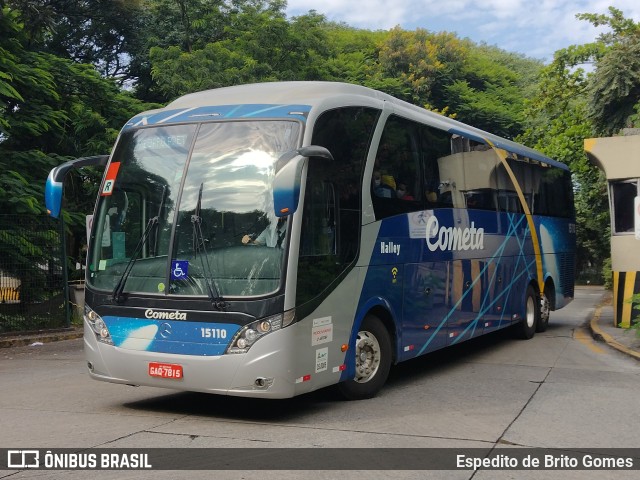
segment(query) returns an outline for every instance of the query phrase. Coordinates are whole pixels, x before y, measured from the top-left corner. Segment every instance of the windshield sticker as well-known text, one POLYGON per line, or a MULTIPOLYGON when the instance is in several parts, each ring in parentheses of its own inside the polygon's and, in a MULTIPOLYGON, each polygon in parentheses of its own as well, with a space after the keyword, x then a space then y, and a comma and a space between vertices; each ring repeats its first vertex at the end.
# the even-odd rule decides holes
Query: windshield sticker
POLYGON ((112 195, 118 171, 120 167, 120 162, 112 162, 109 166, 106 174, 101 196, 108 196, 112 195))
POLYGON ((171 267, 171 280, 178 280, 185 279, 188 275, 188 268, 189 262, 186 260, 173 260, 171 267))

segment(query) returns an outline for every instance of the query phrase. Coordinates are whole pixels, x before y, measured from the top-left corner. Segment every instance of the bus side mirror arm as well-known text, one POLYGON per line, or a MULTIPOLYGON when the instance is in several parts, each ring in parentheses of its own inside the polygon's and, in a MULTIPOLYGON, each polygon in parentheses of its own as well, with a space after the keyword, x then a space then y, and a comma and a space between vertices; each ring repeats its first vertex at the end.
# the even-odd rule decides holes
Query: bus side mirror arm
POLYGON ((312 145, 310 146, 302 147, 297 150, 298 154, 304 157, 309 157, 309 158, 313 157, 322 158, 334 161, 334 159, 330 151, 324 147, 312 145))
POLYGON ((64 179, 69 171, 73 169, 89 166, 106 166, 110 155, 100 155, 96 156, 84 157, 66 162, 52 169, 47 180, 45 188, 45 204, 49 215, 55 218, 59 217, 61 209, 64 179))

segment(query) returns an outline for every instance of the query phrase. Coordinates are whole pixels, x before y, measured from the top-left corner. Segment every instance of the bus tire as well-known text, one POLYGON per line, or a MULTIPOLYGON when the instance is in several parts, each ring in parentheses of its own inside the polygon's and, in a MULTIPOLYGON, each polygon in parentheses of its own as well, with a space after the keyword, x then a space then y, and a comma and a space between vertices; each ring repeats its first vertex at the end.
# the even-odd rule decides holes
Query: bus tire
POLYGON ((516 332, 518 337, 522 339, 530 339, 534 336, 540 317, 540 303, 539 298, 533 286, 529 285, 526 292, 525 305, 525 313, 524 317, 520 323, 516 325, 516 332))
POLYGON ((540 311, 540 315, 537 323, 536 330, 538 333, 546 331, 548 327, 550 316, 550 302, 548 296, 544 292, 538 299, 540 311))
POLYGON ((338 389, 343 396, 350 400, 360 400, 374 397, 384 385, 388 377, 392 361, 392 350, 391 341, 388 331, 379 318, 373 315, 367 315, 360 326, 353 355, 355 363, 355 377, 339 384, 338 389))

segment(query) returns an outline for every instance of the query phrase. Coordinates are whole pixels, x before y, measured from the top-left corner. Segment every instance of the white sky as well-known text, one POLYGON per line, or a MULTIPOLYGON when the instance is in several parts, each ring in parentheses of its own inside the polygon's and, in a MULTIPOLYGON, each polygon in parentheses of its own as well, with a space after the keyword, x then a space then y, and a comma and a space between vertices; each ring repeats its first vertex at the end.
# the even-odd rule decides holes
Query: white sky
POLYGON ((353 27, 375 30, 381 29, 386 30, 398 25, 407 30, 422 28, 435 32, 443 31, 454 32, 461 38, 469 38, 477 43, 485 42, 511 52, 515 52, 550 62, 555 51, 570 45, 587 43, 595 40, 602 29, 596 28, 589 22, 575 19, 576 13, 606 13, 609 6, 614 6, 623 12, 626 18, 640 22, 640 0, 485 0, 481 1, 463 0, 288 0, 287 12, 290 17, 303 14, 313 9, 327 17, 329 21, 343 22, 353 27))

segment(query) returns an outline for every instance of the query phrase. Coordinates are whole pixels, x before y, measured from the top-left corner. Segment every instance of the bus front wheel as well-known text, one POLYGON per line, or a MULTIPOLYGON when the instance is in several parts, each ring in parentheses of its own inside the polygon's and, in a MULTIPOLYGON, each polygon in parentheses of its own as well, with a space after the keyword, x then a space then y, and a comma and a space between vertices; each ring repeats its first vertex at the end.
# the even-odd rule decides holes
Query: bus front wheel
POLYGON ((351 400, 365 399, 374 397, 384 385, 388 376, 391 365, 391 341, 388 331, 380 320, 372 315, 368 315, 363 321, 357 335, 354 354, 355 358, 355 374, 353 378, 339 384, 338 387, 342 395, 351 400))

